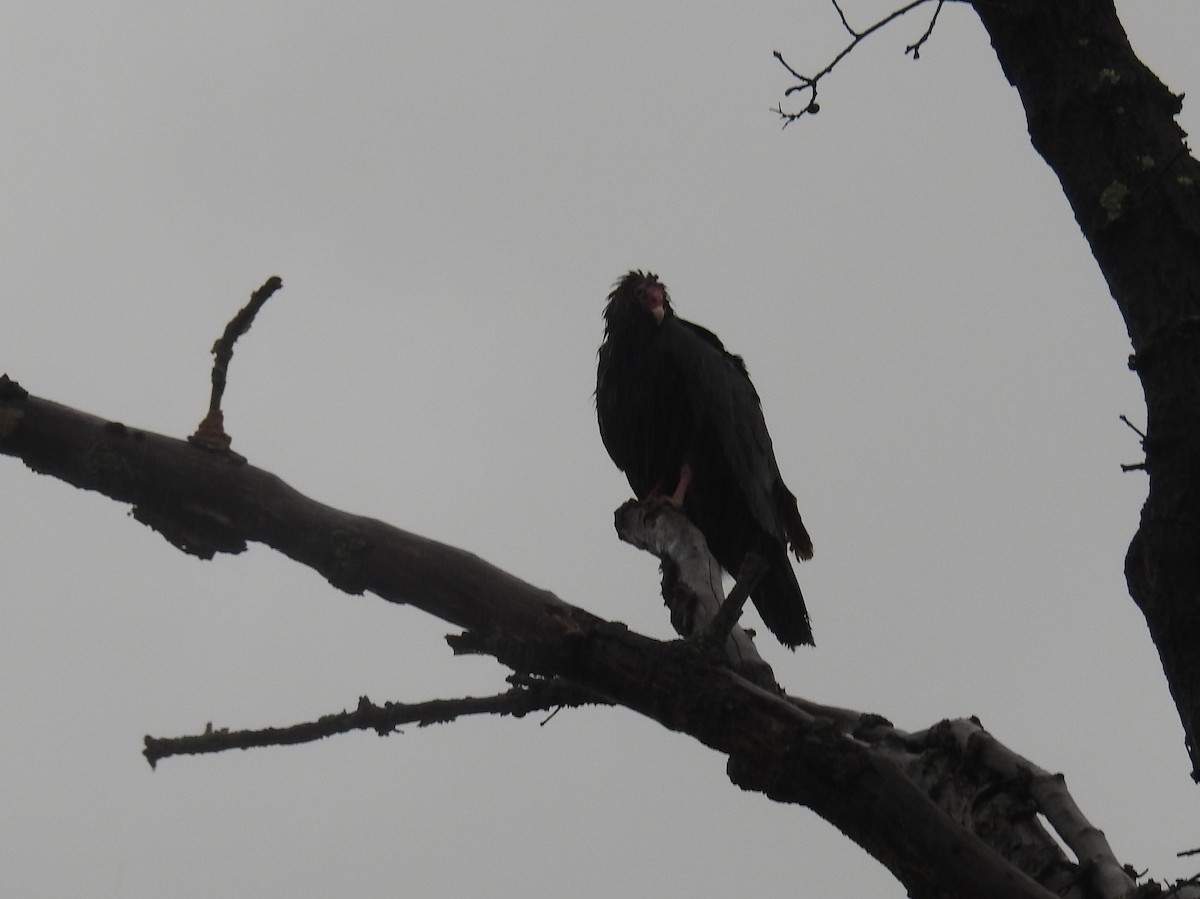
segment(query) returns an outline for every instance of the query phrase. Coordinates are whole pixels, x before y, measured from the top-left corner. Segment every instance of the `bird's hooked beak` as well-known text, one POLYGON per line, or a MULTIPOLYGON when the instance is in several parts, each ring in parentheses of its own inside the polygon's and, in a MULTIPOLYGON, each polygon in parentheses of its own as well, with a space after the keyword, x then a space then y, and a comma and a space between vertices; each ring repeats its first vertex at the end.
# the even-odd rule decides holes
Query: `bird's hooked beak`
POLYGON ((654 318, 657 324, 661 324, 665 315, 666 303, 666 293, 662 285, 656 281, 651 281, 645 284, 641 299, 644 307, 654 318))

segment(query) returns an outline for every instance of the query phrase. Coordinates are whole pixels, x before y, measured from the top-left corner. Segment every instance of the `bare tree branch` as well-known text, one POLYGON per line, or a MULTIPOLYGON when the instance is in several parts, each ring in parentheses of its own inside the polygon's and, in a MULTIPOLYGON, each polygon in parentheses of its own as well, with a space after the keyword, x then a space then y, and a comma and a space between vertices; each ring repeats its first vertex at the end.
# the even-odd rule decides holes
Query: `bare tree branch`
POLYGON ((947 0, 937 0, 937 5, 925 31, 913 44, 909 45, 905 48, 905 55, 911 54, 914 60, 919 60, 921 47, 929 40, 937 23, 938 17, 944 5, 947 0))
MULTIPOLYGON (((1050 897, 1050 883, 1065 896, 1060 874, 1078 872, 1026 811, 1016 825, 989 829, 980 822, 1012 819, 995 811, 1030 801, 956 749, 958 768, 930 764, 932 740, 918 746, 879 717, 825 707, 754 684, 727 666, 725 658, 686 640, 663 644, 581 610, 486 563, 470 553, 316 503, 268 473, 221 454, 103 420, 29 395, 5 378, 0 381, 0 452, 22 458, 32 469, 134 505, 134 516, 160 531, 177 547, 196 555, 241 551, 249 541, 265 543, 324 574, 336 587, 355 593, 369 590, 388 600, 409 603, 468 630, 452 641, 456 650, 485 651, 517 672, 567 682, 585 702, 597 697, 626 706, 727 755, 732 782, 780 801, 808 805, 886 865, 915 897, 1050 897)), ((174 746, 152 745, 150 755, 269 740, 292 742, 322 734, 285 729, 266 734, 211 732, 174 746)), ((391 714, 422 720, 428 716, 513 710, 506 696, 396 709, 391 714)), ((369 705, 312 726, 320 732, 335 732, 352 724, 380 729, 395 727, 395 719, 369 705)), ((685 547, 691 538, 675 536, 666 541, 685 547)), ((675 525, 691 529, 681 515, 675 525)))
POLYGON ((930 2, 937 4, 926 30, 916 41, 905 48, 905 55, 911 54, 915 60, 920 58, 920 49, 930 38, 945 0, 915 0, 894 11, 862 31, 858 31, 851 26, 845 13, 837 0, 831 0, 844 28, 851 37, 851 41, 822 69, 814 75, 808 76, 801 73, 787 63, 779 50, 772 54, 798 83, 785 90, 785 97, 800 96, 801 101, 799 111, 791 112, 783 110, 781 102, 772 110, 780 116, 785 127, 807 114, 817 114, 820 110, 817 90, 819 81, 827 75, 865 39, 918 7, 930 2))
POLYGON ((196 445, 215 450, 228 450, 232 441, 224 430, 221 402, 227 382, 227 373, 237 339, 249 330, 258 313, 272 295, 282 287, 282 280, 277 276, 272 276, 257 290, 253 293, 249 302, 231 319, 221 337, 217 339, 212 348, 214 363, 212 371, 212 387, 209 410, 190 440, 196 445))
POLYGON ((610 704, 602 699, 560 679, 539 679, 523 678, 508 691, 494 696, 431 700, 412 704, 389 702, 379 705, 362 696, 354 710, 324 715, 316 720, 284 727, 240 730, 214 729, 211 722, 202 734, 167 738, 145 737, 143 753, 152 767, 156 767, 159 760, 175 755, 215 753, 230 750, 301 744, 357 730, 373 730, 381 736, 388 736, 397 731, 401 725, 414 723, 419 727, 452 722, 463 716, 483 714, 523 717, 531 712, 589 704, 610 704))
POLYGON ((767 570, 767 564, 761 557, 752 553, 748 553, 740 566, 738 579, 734 589, 720 606, 717 613, 696 636, 703 642, 719 644, 729 638, 732 630, 737 624, 747 600, 767 570))

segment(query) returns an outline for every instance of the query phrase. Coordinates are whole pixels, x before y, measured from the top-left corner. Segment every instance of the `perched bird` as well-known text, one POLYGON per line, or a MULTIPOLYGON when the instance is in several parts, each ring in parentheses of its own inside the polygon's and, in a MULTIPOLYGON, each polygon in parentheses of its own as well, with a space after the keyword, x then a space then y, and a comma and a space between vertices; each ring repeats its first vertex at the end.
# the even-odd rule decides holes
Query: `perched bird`
POLYGON ((631 271, 616 283, 604 310, 605 334, 598 355, 596 402, 601 437, 610 456, 625 476, 639 501, 662 495, 678 505, 703 534, 715 559, 735 578, 748 551, 758 554, 769 566, 751 597, 766 626, 788 647, 814 643, 805 604, 786 550, 789 546, 799 559, 810 559, 814 550, 793 495, 782 480, 757 394, 741 357, 729 353, 714 333, 675 315, 666 289, 653 274, 631 271))

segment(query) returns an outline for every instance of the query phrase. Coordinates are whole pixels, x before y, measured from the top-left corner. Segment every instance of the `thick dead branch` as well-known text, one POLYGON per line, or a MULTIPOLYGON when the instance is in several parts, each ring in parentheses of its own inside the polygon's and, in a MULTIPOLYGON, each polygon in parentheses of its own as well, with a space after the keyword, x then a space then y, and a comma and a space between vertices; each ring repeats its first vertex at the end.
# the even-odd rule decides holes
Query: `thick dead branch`
MULTIPOLYGON (((728 756, 729 777, 742 787, 811 807, 887 866, 915 897, 1047 897, 1054 895, 1033 879, 1046 873, 1029 869, 973 823, 973 809, 990 807, 970 777, 935 778, 916 764, 929 750, 914 751, 882 718, 823 707, 760 687, 732 670, 723 659, 689 641, 661 643, 599 618, 506 573, 464 551, 316 503, 268 473, 181 441, 139 431, 26 395, 13 381, 0 381, 0 452, 22 458, 32 469, 134 505, 136 517, 164 533, 177 547, 198 555, 241 551, 249 541, 265 543, 324 574, 335 586, 353 593, 369 590, 388 600, 409 603, 468 630, 460 642, 470 650, 487 652, 515 671, 560 679, 641 713, 728 756)), ((1053 861, 1071 871, 1070 862, 1061 856, 1053 861)), ((992 793, 1004 792, 1004 784, 991 784, 992 793)))

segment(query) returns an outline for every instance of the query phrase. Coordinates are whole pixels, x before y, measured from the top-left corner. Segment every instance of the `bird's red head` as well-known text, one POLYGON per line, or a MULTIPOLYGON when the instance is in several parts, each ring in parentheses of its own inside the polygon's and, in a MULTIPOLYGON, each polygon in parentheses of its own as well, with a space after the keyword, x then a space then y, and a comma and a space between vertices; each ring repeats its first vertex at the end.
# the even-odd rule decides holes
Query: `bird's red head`
POLYGON ((648 272, 644 274, 640 271, 631 271, 618 286, 618 293, 623 288, 627 289, 639 307, 660 323, 670 305, 669 296, 664 285, 660 282, 655 274, 648 272))
POLYGON ((642 306, 647 311, 660 323, 665 313, 667 298, 665 287, 651 274, 648 279, 641 285, 637 295, 642 306))

